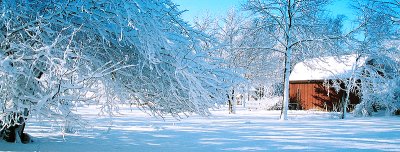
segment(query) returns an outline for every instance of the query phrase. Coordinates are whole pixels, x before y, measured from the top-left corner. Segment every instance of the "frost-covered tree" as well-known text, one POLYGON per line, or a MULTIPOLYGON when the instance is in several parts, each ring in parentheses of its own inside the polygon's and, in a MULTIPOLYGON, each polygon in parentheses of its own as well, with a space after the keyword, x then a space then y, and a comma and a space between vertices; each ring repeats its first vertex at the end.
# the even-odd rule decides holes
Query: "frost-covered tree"
POLYGON ((351 32, 350 38, 346 40, 345 50, 341 51, 342 54, 351 54, 356 55, 359 60, 353 67, 350 79, 341 80, 335 83, 336 88, 342 89, 346 92, 342 107, 342 114, 341 119, 346 117, 347 104, 349 100, 350 91, 358 94, 361 99, 361 103, 356 106, 354 112, 355 116, 370 115, 380 109, 386 109, 387 113, 393 113, 398 107, 398 82, 397 78, 399 66, 399 62, 396 58, 400 55, 395 43, 399 41, 399 25, 395 19, 398 14, 395 10, 399 9, 397 2, 391 1, 385 1, 372 0, 368 1, 359 1, 354 3, 358 16, 357 21, 360 26, 351 32), (340 86, 343 82, 345 87, 340 86))
POLYGON ((365 9, 369 9, 369 10, 389 16, 388 21, 390 21, 394 24, 400 24, 400 1, 398 0, 368 0, 368 2, 367 3, 359 1, 361 2, 359 3, 365 3, 361 6, 365 9))
POLYGON ((334 34, 330 34, 323 30, 327 27, 327 21, 324 14, 324 8, 330 2, 326 0, 300 1, 294 0, 248 0, 245 5, 245 9, 251 11, 259 20, 259 27, 269 31, 268 37, 273 38, 273 43, 269 43, 269 46, 263 46, 263 50, 273 52, 279 52, 283 54, 284 67, 283 78, 284 89, 283 90, 283 99, 281 119, 287 119, 287 113, 289 101, 289 76, 294 59, 298 58, 298 56, 314 54, 329 47, 326 42, 330 42, 330 40, 340 38, 340 36, 334 34))
POLYGON ((76 125, 81 118, 72 109, 81 104, 95 104, 101 106, 101 112, 112 115, 114 111, 118 111, 118 105, 122 103, 136 104, 142 109, 151 111, 155 115, 161 115, 170 114, 177 117, 181 114, 194 113, 205 115, 209 114, 208 108, 225 101, 225 93, 231 83, 223 81, 231 79, 231 74, 222 68, 218 67, 220 61, 209 57, 201 51, 199 43, 203 37, 201 32, 194 30, 178 17, 180 13, 170 0, 146 1, 135 0, 89 1, 83 0, 65 1, 35 0, 31 1, 17 0, 15 1, 1 1, 0 34, 0 103, 0 136, 8 141, 26 141, 28 137, 23 131, 26 120, 35 119, 48 119, 68 125, 76 125))
MULTIPOLYGON (((209 47, 210 44, 214 45, 218 48, 209 53, 210 55, 225 59, 226 62, 221 66, 227 67, 235 70, 239 74, 243 76, 248 81, 242 81, 233 88, 236 94, 247 94, 252 87, 260 87, 264 88, 267 86, 271 86, 279 82, 281 62, 276 62, 276 58, 282 58, 282 53, 265 51, 264 50, 256 47, 262 47, 274 41, 267 40, 269 34, 263 29, 258 28, 258 23, 257 19, 245 16, 243 11, 239 11, 235 9, 231 9, 223 16, 213 18, 208 15, 195 19, 195 28, 199 29, 206 32, 212 37, 205 47, 209 47)), ((229 99, 233 98, 234 94, 229 93, 229 99)), ((249 98, 246 95, 245 99, 249 98)))
POLYGON ((359 54, 368 58, 366 66, 361 69, 363 71, 356 78, 361 80, 360 82, 361 90, 360 94, 361 98, 361 103, 357 105, 354 114, 358 116, 370 116, 373 112, 377 112, 379 110, 386 110, 386 114, 393 114, 396 110, 400 109, 399 90, 400 86, 399 79, 399 75, 400 63, 398 59, 399 53, 400 29, 400 25, 398 20, 399 16, 400 5, 399 1, 371 0, 369 1, 359 1, 356 6, 359 16, 357 21, 365 23, 358 33, 357 37, 351 41, 353 45, 353 50, 358 52, 359 54))
MULTIPOLYGON (((239 54, 238 50, 234 48, 243 44, 244 35, 242 30, 243 26, 246 22, 245 18, 237 11, 233 9, 230 9, 225 17, 219 20, 215 20, 214 26, 215 26, 214 32, 210 34, 215 37, 219 42, 217 46, 219 46, 217 50, 213 52, 213 55, 222 58, 226 60, 226 64, 221 66, 232 69, 237 73, 241 73, 240 68, 242 68, 239 64, 243 62, 238 54, 239 54)), ((227 92, 228 104, 228 108, 230 113, 235 113, 234 108, 236 100, 236 94, 239 90, 236 90, 236 86, 232 86, 231 91, 227 92)))

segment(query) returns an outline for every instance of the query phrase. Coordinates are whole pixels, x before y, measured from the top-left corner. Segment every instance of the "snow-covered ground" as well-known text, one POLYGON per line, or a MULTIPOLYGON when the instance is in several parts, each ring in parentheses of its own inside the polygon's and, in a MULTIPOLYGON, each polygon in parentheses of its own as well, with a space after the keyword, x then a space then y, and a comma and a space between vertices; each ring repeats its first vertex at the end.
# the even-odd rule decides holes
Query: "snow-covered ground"
POLYGON ((30 144, 15 144, 0 142, 0 151, 64 151, 68 152, 87 151, 162 151, 180 151, 184 152, 201 151, 366 151, 400 151, 400 117, 394 116, 389 117, 351 118, 344 120, 337 119, 335 114, 311 111, 289 111, 289 121, 278 121, 280 111, 250 111, 238 108, 236 114, 229 114, 224 110, 213 111, 213 116, 207 117, 202 117, 194 115, 180 120, 168 117, 164 120, 150 116, 138 110, 125 110, 111 122, 109 118, 98 118, 91 108, 84 111, 94 124, 86 130, 73 134, 61 134, 57 126, 53 127, 43 122, 30 122, 25 130, 34 137, 34 142, 30 144))

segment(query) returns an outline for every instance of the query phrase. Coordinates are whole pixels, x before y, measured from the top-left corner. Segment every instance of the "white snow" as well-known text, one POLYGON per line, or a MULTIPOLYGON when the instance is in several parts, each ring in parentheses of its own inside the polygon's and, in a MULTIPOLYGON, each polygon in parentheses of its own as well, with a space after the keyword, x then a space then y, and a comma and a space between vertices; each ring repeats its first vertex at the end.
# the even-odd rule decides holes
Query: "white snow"
POLYGON ((280 96, 273 96, 271 97, 264 97, 258 100, 253 99, 255 98, 249 98, 251 99, 246 102, 246 108, 250 110, 269 110, 273 109, 277 107, 281 107, 282 103, 282 97, 280 96))
POLYGON ((349 78, 351 74, 352 67, 357 64, 357 67, 361 67, 365 64, 366 58, 360 58, 356 63, 357 55, 353 54, 351 55, 347 55, 338 57, 334 56, 318 58, 308 59, 302 62, 297 63, 294 67, 292 72, 289 78, 290 81, 309 80, 319 80, 332 79, 345 78, 349 78))
POLYGON ((385 117, 356 118, 352 117, 344 120, 337 119, 338 114, 312 111, 289 111, 289 121, 279 121, 280 111, 248 111, 242 108, 238 108, 235 114, 227 114, 226 108, 214 111, 211 117, 202 117, 195 115, 179 120, 167 116, 164 120, 150 116, 136 109, 130 110, 126 108, 110 122, 110 118, 99 118, 93 108, 85 108, 82 113, 94 123, 92 127, 74 134, 65 134, 59 133, 59 128, 52 126, 45 122, 30 122, 25 130, 33 136, 34 142, 30 144, 16 144, 0 142, 0 151, 63 151, 67 152, 74 151, 117 151, 121 152, 128 151, 142 152, 157 151, 170 152, 215 151, 366 151, 400 151, 400 117, 395 116, 385 117))

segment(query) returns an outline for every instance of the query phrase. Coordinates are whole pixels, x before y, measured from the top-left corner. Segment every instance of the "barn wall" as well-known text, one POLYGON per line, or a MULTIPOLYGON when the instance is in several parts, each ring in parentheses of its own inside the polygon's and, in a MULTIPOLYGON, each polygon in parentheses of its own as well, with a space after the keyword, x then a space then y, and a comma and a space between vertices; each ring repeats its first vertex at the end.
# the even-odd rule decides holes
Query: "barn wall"
MULTIPOLYGON (((333 111, 338 110, 340 102, 344 94, 344 91, 337 92, 332 88, 328 88, 323 85, 323 81, 298 81, 294 82, 290 82, 290 107, 293 109, 298 109, 307 110, 314 109, 326 111, 333 111)), ((355 104, 359 103, 359 98, 354 94, 350 94, 350 103, 349 107, 350 111, 355 104)))

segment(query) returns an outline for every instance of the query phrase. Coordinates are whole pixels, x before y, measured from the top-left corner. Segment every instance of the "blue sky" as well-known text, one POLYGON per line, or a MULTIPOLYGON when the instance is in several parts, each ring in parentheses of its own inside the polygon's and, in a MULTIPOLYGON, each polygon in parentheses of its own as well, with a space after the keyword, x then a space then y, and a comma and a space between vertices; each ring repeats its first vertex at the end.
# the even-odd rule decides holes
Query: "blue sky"
MULTIPOLYGON (((246 0, 171 0, 181 6, 177 7, 181 10, 188 10, 183 13, 182 17, 185 21, 191 22, 195 16, 200 16, 204 15, 208 12, 210 15, 217 16, 221 16, 225 15, 228 10, 232 8, 239 8, 242 3, 246 2, 246 0)), ((332 5, 328 6, 328 9, 332 15, 336 16, 337 15, 346 15, 349 21, 345 21, 345 31, 348 31, 353 26, 349 20, 354 19, 355 16, 349 6, 348 7, 349 0, 335 0, 332 5)))
POLYGON ((182 10, 189 10, 184 13, 182 17, 186 20, 190 22, 192 22, 192 21, 195 16, 199 16, 204 15, 208 12, 211 15, 216 15, 218 16, 226 14, 227 11, 232 8, 236 7, 240 7, 241 3, 243 3, 247 1, 245 0, 171 0, 174 2, 179 5, 180 5, 179 9, 182 10))

